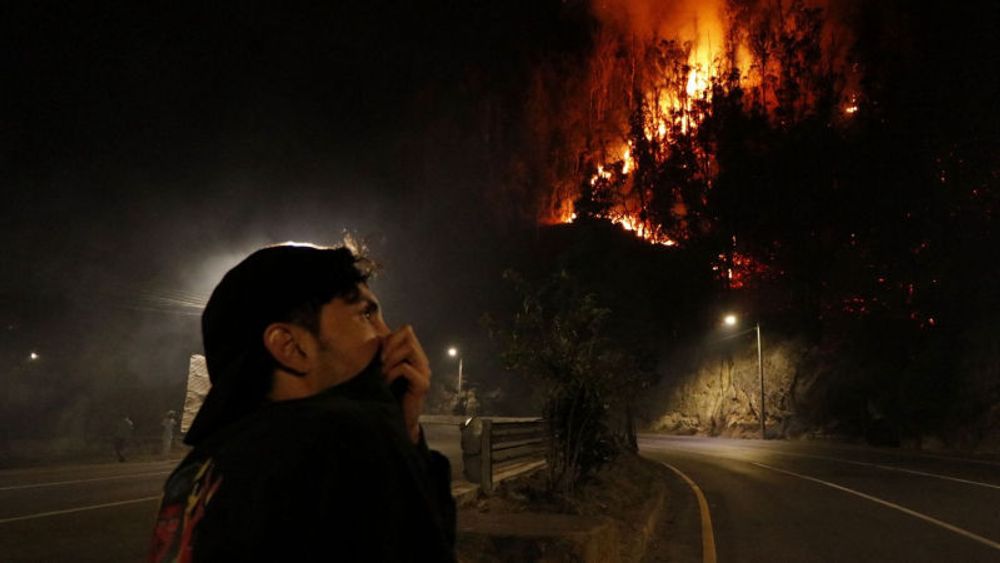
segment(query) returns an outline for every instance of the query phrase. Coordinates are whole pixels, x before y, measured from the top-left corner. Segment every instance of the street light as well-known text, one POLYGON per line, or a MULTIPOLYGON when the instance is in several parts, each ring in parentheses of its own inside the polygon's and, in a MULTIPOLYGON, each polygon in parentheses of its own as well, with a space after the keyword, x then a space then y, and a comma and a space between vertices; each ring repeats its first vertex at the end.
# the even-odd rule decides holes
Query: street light
MULTIPOLYGON (((760 325, 756 322, 754 329, 756 333, 756 337, 758 357, 758 364, 760 391, 760 431, 762 440, 766 439, 765 434, 765 398, 764 375, 762 359, 762 343, 760 325)), ((724 317, 724 325, 731 327, 736 326, 738 320, 735 315, 729 314, 724 317)))
POLYGON ((458 374, 457 393, 461 394, 462 389, 462 385, 463 359, 459 354, 458 350, 454 347, 450 347, 447 352, 449 356, 453 358, 458 357, 459 364, 458 369, 458 374))
POLYGON ((32 351, 29 356, 29 359, 33 361, 38 359, 40 357, 39 356, 36 352, 32 351))

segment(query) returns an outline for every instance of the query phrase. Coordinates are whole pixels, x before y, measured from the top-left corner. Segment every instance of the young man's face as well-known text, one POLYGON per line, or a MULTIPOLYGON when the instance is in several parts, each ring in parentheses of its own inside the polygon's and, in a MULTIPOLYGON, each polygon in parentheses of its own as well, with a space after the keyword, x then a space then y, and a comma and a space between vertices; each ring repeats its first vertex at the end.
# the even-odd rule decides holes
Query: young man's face
POLYGON ((322 307, 319 314, 318 357, 317 375, 325 387, 336 385, 344 382, 361 372, 372 360, 379 349, 381 339, 389 335, 390 331, 383 318, 377 298, 365 284, 359 284, 357 298, 353 300, 337 297, 322 307))

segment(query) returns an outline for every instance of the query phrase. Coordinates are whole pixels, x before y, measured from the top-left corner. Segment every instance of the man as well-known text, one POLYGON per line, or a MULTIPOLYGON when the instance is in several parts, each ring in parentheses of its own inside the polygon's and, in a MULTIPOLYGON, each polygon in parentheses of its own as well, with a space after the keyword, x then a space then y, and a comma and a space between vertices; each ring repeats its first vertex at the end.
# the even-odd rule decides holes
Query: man
POLYGON ((126 462, 125 451, 128 446, 130 440, 134 429, 134 424, 130 417, 126 415, 119 419, 116 424, 114 440, 114 449, 119 462, 126 462))
POLYGON ((174 410, 168 410, 161 421, 161 456, 166 457, 169 455, 173 447, 173 432, 176 425, 176 416, 174 410))
POLYGON ((411 327, 391 331, 383 319, 377 298, 367 286, 370 265, 345 248, 332 249, 301 246, 275 246, 258 250, 228 272, 214 291, 202 316, 203 341, 211 388, 184 441, 194 447, 166 483, 150 556, 151 561, 454 561, 455 507, 450 491, 450 469, 446 458, 427 449, 418 420, 430 380, 429 363, 411 327))

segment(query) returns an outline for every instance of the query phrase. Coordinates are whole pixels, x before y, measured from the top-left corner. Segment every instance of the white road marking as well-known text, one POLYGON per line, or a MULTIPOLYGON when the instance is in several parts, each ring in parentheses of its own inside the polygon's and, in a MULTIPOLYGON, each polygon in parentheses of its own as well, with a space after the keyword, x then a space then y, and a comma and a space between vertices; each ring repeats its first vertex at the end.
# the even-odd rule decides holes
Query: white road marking
POLYGON ((1000 490, 1000 485, 976 481, 938 474, 926 472, 895 466, 891 466, 873 463, 850 460, 838 458, 808 454, 802 454, 789 452, 771 451, 776 454, 812 458, 877 468, 882 470, 900 472, 945 480, 1000 490))
MULTIPOLYGON (((901 467, 868 462, 864 462, 834 457, 783 451, 775 448, 762 448, 749 445, 727 445, 727 447, 738 449, 744 452, 758 452, 788 456, 812 458, 849 464, 872 467, 887 471, 895 471, 971 485, 1000 490, 1000 485, 934 473, 927 472, 901 467)), ((707 453, 703 451, 675 447, 671 445, 667 447, 694 453, 707 453)), ((961 458, 954 458, 961 461, 976 462, 978 461, 961 458)), ((952 459, 941 456, 923 456, 927 457, 940 457, 944 459, 952 459)), ((992 462, 984 461, 982 463, 990 464, 992 462)), ((707 455, 719 455, 712 453, 708 453, 707 455)))
POLYGON ((922 452, 911 454, 916 456, 947 461, 997 466, 1000 467, 1000 461, 981 459, 976 459, 953 456, 931 454, 922 452))
POLYGON ((716 552, 714 538, 714 534, 708 504, 700 487, 684 473, 675 467, 665 462, 660 461, 662 464, 673 471, 683 479, 695 493, 699 506, 701 522, 703 563, 716 563, 716 552))
POLYGON ((748 462, 753 465, 827 486, 899 511, 950 531, 1000 551, 1000 543, 932 517, 894 503, 839 485, 813 477, 755 462, 748 462))
POLYGON ((73 480, 37 483, 0 487, 0 491, 19 490, 23 489, 38 488, 52 486, 58 486, 82 483, 94 482, 110 480, 125 479, 160 475, 160 476, 169 474, 172 471, 162 471, 158 472, 153 472, 115 476, 73 480))
POLYGON ((118 462, 41 466, 5 469, 0 470, 0 478, 4 478, 21 475, 29 475, 49 472, 72 471, 76 472, 94 470, 108 469, 112 470, 153 468, 158 467, 173 467, 183 458, 169 458, 155 461, 130 461, 125 464, 118 462))
POLYGON ((161 495, 148 497, 95 505, 31 514, 0 519, 0 524, 59 515, 98 509, 152 501, 155 500, 160 501, 161 495))

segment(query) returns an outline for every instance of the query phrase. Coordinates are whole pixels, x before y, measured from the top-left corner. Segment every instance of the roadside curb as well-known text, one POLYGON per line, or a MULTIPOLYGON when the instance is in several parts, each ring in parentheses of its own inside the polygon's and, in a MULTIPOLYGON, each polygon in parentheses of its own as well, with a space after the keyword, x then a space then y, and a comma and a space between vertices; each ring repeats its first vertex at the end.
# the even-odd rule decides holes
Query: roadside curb
POLYGON ((638 520, 639 526, 637 531, 636 542, 633 555, 635 561, 642 560, 648 550, 649 546, 663 515, 666 504, 667 489, 666 485, 661 483, 652 497, 644 504, 638 520))
MULTIPOLYGON (((526 462, 512 466, 499 473, 494 476, 494 485, 530 475, 542 469, 546 466, 544 461, 537 461, 535 462, 526 462)), ((479 485, 464 480, 452 481, 452 493, 458 507, 463 507, 470 506, 475 503, 479 496, 480 490, 479 485)))
POLYGON ((528 561, 533 560, 614 563, 626 561, 641 561, 645 555, 665 510, 667 490, 666 484, 659 484, 645 503, 626 520, 619 520, 606 516, 539 513, 481 513, 471 508, 459 511, 458 534, 459 561, 528 561))
POLYGON ((451 491, 456 503, 459 508, 469 506, 475 503, 478 497, 479 489, 478 485, 465 481, 452 482, 451 491))
POLYGON ((619 526, 610 518, 602 516, 583 516, 542 513, 506 513, 502 514, 480 513, 473 510, 459 511, 457 547, 460 561, 479 562, 526 561, 569 561, 618 563, 620 559, 617 548, 619 543, 619 526))

